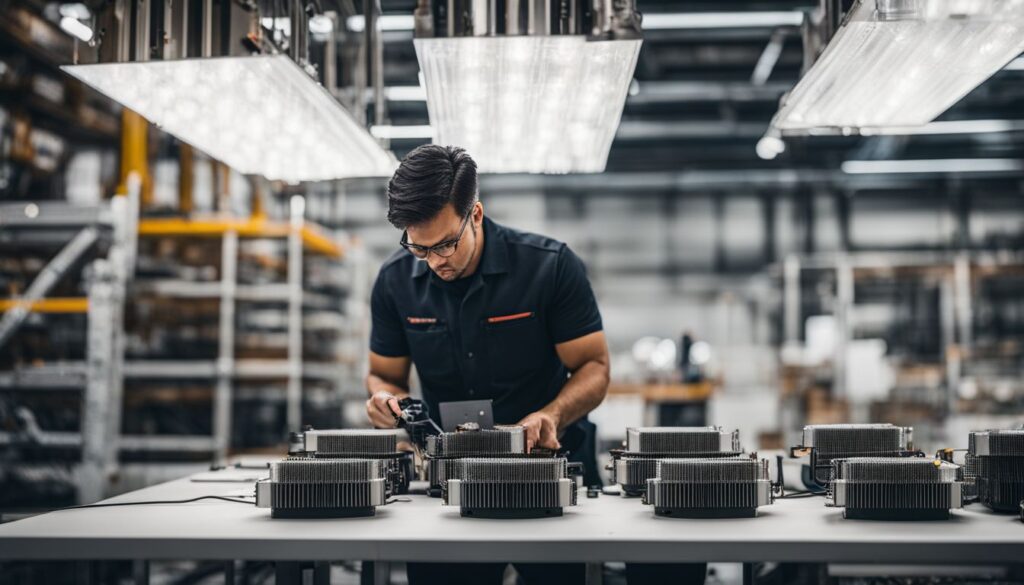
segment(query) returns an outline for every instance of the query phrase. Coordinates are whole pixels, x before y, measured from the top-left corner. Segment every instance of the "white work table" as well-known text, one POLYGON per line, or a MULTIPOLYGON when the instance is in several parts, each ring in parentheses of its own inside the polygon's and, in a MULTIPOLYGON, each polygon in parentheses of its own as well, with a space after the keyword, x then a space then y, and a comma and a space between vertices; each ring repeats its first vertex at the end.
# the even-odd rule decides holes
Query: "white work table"
MULTIPOLYGON (((599 562, 606 561, 671 562, 702 561, 733 562, 785 561, 789 562, 1003 564, 1024 562, 1024 523, 1010 515, 997 515, 976 504, 955 512, 950 520, 925 522, 845 520, 840 509, 825 508, 822 497, 782 500, 760 509, 759 517, 744 519, 691 519, 659 518, 638 500, 605 495, 589 500, 581 491, 579 506, 566 509, 564 517, 516 520, 461 518, 457 509, 442 506, 440 499, 403 495, 401 501, 379 508, 375 517, 340 519, 271 520, 269 509, 214 500, 183 504, 146 505, 58 511, 0 525, 0 560, 65 559, 69 560, 160 559, 226 560, 237 559, 288 561, 294 560, 599 562)), ((107 502, 190 498, 202 495, 235 495, 251 491, 252 485, 214 481, 194 482, 185 478, 122 495, 107 502)), ((225 470, 224 479, 239 474, 239 470, 225 470)))

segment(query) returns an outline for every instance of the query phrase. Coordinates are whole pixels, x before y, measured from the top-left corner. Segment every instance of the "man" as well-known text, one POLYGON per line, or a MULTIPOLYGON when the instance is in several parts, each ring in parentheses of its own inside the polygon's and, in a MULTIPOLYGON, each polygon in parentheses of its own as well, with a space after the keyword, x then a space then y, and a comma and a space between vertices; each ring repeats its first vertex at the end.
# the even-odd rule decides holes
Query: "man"
MULTIPOLYGON (((526 426, 527 447, 568 448, 570 459, 584 463, 586 484, 600 484, 594 449, 594 427, 585 417, 604 399, 609 381, 609 358, 601 317, 581 260, 564 244, 546 237, 505 228, 486 217, 479 197, 475 161, 460 147, 425 145, 410 152, 388 184, 388 221, 403 231, 400 250, 382 265, 371 297, 372 323, 367 413, 375 427, 394 428, 399 399, 408 395, 410 367, 415 365, 431 415, 436 416, 440 402, 482 399, 493 400, 495 422, 526 426)), ((412 563, 409 567, 410 582, 499 582, 505 565, 441 566, 412 563)), ((530 582, 554 578, 583 580, 583 565, 516 566, 530 582)))

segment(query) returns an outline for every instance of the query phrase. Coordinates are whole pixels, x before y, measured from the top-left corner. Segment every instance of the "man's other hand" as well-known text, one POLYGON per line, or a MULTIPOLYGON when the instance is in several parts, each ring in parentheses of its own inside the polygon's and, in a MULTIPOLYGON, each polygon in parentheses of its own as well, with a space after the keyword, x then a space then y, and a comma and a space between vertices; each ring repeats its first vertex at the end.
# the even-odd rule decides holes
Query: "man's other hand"
POLYGON ((525 427, 526 431, 527 452, 531 451, 536 447, 546 448, 556 450, 560 448, 560 444, 557 437, 558 421, 554 415, 543 411, 537 411, 523 418, 518 424, 525 427))

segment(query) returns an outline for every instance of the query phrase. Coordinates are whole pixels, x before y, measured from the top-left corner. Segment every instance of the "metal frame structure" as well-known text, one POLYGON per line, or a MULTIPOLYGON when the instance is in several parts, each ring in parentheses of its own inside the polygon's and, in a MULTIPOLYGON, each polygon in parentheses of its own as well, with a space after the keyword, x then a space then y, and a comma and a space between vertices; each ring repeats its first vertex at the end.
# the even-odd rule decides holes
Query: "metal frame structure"
POLYGON ((940 288, 942 311, 942 346, 947 348, 956 346, 960 351, 947 352, 946 360, 947 406, 952 412, 957 398, 955 389, 959 383, 963 359, 969 358, 972 344, 973 315, 972 310, 972 261, 989 260, 996 265, 1003 264, 1002 259, 961 250, 949 253, 930 254, 926 253, 888 254, 856 253, 844 252, 829 256, 819 255, 800 258, 796 255, 788 255, 782 264, 782 278, 784 338, 786 343, 799 343, 801 336, 801 272, 810 269, 835 271, 836 277, 836 344, 833 360, 834 384, 839 396, 844 395, 846 350, 851 329, 852 312, 856 302, 854 295, 855 270, 859 268, 890 268, 898 266, 936 267, 946 269, 940 288))
MULTIPOLYGON (((126 182, 126 193, 112 198, 108 209, 82 210, 80 215, 72 210, 62 213, 55 207, 51 210, 65 227, 72 225, 74 215, 84 225, 39 274, 22 298, 8 303, 11 307, 0 322, 3 332, 2 338, 5 342, 14 334, 29 312, 49 307, 57 312, 86 312, 88 325, 86 361, 80 366, 60 364, 49 372, 15 372, 0 378, 0 384, 7 387, 68 387, 83 388, 81 433, 53 432, 39 429, 30 410, 20 412, 24 429, 18 434, 4 433, 0 442, 83 447, 81 463, 76 469, 80 501, 93 501, 101 499, 116 468, 120 433, 123 350, 123 316, 126 286, 134 271, 136 229, 141 182, 136 174, 130 174, 126 182), (43 299, 44 295, 76 265, 77 261, 101 239, 107 226, 112 228, 112 240, 106 257, 94 260, 86 269, 88 297, 84 299, 43 299)), ((39 222, 41 227, 50 228, 52 217, 39 222)))

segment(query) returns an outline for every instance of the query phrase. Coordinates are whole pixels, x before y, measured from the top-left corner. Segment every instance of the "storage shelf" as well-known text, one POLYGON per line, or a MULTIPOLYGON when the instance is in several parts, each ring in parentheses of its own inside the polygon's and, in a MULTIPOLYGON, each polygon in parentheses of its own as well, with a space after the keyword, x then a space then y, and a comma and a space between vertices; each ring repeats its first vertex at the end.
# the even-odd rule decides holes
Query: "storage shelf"
MULTIPOLYGON (((194 219, 176 218, 150 218, 140 220, 138 234, 142 237, 166 236, 189 237, 221 237, 230 231, 235 231, 241 238, 287 238, 292 229, 290 223, 258 218, 253 218, 242 220, 227 218, 194 219)), ((320 226, 307 222, 299 229, 304 246, 308 251, 336 258, 342 257, 344 252, 342 246, 325 234, 320 226)))

